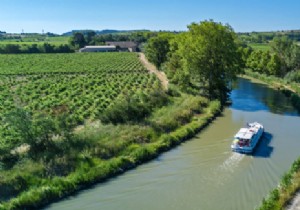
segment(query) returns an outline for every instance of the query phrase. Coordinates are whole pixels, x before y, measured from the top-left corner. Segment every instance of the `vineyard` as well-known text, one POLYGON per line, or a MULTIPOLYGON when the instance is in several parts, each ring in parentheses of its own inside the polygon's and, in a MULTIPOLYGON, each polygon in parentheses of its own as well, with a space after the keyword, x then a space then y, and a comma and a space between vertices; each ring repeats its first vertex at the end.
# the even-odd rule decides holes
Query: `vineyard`
MULTIPOLYGON (((153 74, 149 74, 139 61, 136 54, 126 53, 93 53, 91 54, 52 54, 0 55, 0 93, 0 121, 8 113, 19 107, 31 112, 36 113, 60 114, 63 112, 67 113, 67 122, 74 126, 82 123, 87 119, 93 120, 98 119, 102 112, 107 108, 126 96, 130 96, 138 93, 146 95, 151 92, 154 88, 160 88, 160 83, 153 74)), ((0 131, 5 131, 3 122, 0 127, 0 131)))
POLYGON ((13 74, 23 75, 26 74, 51 73, 85 73, 89 72, 98 73, 117 73, 124 72, 128 73, 133 72, 145 73, 146 70, 139 61, 136 54, 124 53, 104 53, 102 54, 94 53, 88 54, 90 53, 79 54, 21 54, 17 55, 5 54, 0 54, 0 74, 4 75, 13 74))

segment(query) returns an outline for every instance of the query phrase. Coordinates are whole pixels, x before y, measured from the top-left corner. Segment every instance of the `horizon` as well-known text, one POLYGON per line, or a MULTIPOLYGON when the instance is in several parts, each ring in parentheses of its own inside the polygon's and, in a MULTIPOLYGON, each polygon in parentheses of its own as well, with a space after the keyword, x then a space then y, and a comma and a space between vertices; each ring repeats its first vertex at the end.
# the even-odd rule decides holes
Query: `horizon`
POLYGON ((0 31, 4 31, 7 33, 36 33, 49 32, 57 34, 62 34, 74 30, 117 30, 136 30, 165 31, 186 31, 189 24, 211 19, 224 24, 229 24, 237 33, 300 30, 300 23, 296 20, 300 20, 300 14, 298 10, 300 3, 293 0, 287 0, 283 2, 279 0, 266 0, 262 2, 258 0, 244 1, 246 0, 229 0, 225 2, 221 0, 216 0, 208 2, 200 0, 187 0, 183 2, 179 0, 173 0, 171 3, 167 0, 154 0, 150 2, 145 0, 133 1, 111 0, 103 0, 100 2, 96 0, 92 0, 85 2, 78 0, 55 0, 49 1, 33 0, 29 2, 24 0, 2 0, 2 11, 0 14, 0 31))
MULTIPOLYGON (((7 34, 18 34, 16 35, 22 34, 26 35, 27 34, 36 34, 43 35, 47 33, 51 33, 56 35, 63 36, 63 34, 69 33, 75 31, 96 31, 94 32, 100 31, 98 32, 105 31, 115 31, 120 32, 124 31, 128 32, 135 31, 143 31, 158 32, 162 31, 163 32, 183 32, 188 30, 175 31, 177 30, 159 30, 141 29, 133 29, 129 30, 123 29, 124 30, 114 29, 71 29, 73 30, 62 32, 64 33, 55 33, 51 31, 39 32, 19 32, 21 33, 15 32, 9 32, 2 30, 0 30, 0 32, 4 32, 7 34)), ((280 30, 262 31, 247 31, 243 32, 235 31, 235 33, 270 33, 275 32, 273 33, 280 32, 285 32, 296 31, 300 31, 300 27, 299 29, 292 29, 280 30)), ((109 32, 108 34, 110 34, 109 32)))

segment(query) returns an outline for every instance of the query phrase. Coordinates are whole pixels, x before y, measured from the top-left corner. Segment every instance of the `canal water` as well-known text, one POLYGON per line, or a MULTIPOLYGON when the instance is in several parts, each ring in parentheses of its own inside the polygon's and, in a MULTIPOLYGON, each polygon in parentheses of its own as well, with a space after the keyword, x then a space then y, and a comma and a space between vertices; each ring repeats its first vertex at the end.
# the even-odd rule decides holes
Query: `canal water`
POLYGON ((219 117, 196 137, 172 150, 163 154, 156 159, 109 181, 95 186, 57 203, 51 205, 46 209, 83 210, 103 209, 108 210, 192 210, 216 210, 220 209, 227 210, 251 210, 259 205, 263 197, 267 195, 270 190, 276 187, 282 176, 290 167, 293 161, 300 156, 300 118, 298 114, 284 95, 262 84, 242 78, 238 80, 237 87, 232 91, 231 98, 233 103, 230 107, 225 109, 223 115, 219 117), (244 155, 231 152, 230 147, 233 135, 237 132, 239 128, 252 121, 257 121, 263 124, 266 132, 253 155, 244 155))

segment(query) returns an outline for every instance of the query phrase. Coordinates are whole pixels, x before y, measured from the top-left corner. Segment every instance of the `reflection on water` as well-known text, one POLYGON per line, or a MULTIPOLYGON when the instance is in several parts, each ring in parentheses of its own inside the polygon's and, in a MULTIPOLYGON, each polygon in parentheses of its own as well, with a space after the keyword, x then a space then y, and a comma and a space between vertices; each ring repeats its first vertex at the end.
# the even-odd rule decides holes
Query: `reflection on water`
POLYGON ((262 111, 269 111, 276 114, 281 114, 293 116, 298 116, 297 112, 292 106, 288 98, 284 96, 284 94, 279 91, 275 91, 266 85, 265 84, 253 85, 249 80, 244 78, 239 78, 237 85, 237 89, 233 90, 231 96, 231 100, 234 102, 230 108, 245 111, 252 112, 261 110, 262 111))
POLYGON ((170 151, 161 155, 157 160, 152 161, 111 180, 79 193, 75 196, 51 205, 47 209, 79 210, 83 209, 88 210, 100 209, 111 210, 119 209, 126 210, 180 210, 184 209, 193 210, 217 210, 221 209, 228 210, 251 210, 259 205, 263 197, 267 195, 269 191, 276 187, 282 176, 290 167, 291 163, 299 156, 300 140, 299 142, 300 129, 294 129, 300 127, 300 118, 296 117, 296 112, 286 98, 280 93, 269 88, 262 84, 253 83, 245 79, 239 79, 238 88, 232 92, 232 106, 224 110, 222 117, 218 118, 209 126, 193 139, 170 151), (261 122, 264 126, 265 132, 253 155, 247 155, 232 153, 230 147, 233 136, 245 123, 253 121, 261 122))

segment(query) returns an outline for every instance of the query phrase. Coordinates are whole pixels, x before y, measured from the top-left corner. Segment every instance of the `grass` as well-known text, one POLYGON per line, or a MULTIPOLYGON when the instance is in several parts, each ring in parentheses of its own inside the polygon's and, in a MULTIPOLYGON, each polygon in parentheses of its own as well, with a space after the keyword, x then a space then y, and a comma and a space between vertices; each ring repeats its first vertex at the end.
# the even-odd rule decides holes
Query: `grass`
POLYGON ((269 44, 265 43, 249 43, 248 45, 255 50, 259 50, 266 51, 271 50, 271 48, 269 44))
POLYGON ((154 112, 148 120, 149 123, 156 129, 163 132, 168 132, 190 121, 193 116, 202 112, 203 110, 208 104, 208 100, 205 98, 185 94, 184 96, 180 97, 174 99, 172 105, 166 106, 154 112))
POLYGON ((42 36, 44 37, 24 37, 21 39, 8 39, 0 40, 0 45, 12 44, 19 45, 34 45, 32 44, 43 45, 44 43, 48 43, 53 45, 57 45, 68 44, 69 37, 62 36, 52 37, 48 37, 42 36))

